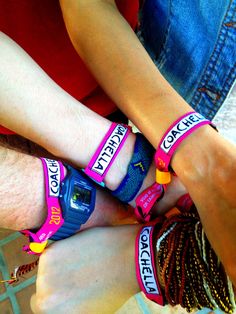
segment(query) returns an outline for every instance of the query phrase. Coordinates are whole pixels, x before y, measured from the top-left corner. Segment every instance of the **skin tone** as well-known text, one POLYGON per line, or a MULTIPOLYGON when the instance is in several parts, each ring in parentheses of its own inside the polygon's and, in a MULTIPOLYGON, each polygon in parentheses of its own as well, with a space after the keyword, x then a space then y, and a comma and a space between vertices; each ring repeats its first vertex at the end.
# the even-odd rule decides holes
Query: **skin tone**
MULTIPOLYGON (((125 206, 106 193, 102 190, 97 190, 95 210, 86 224, 81 226, 81 230, 90 230, 90 227, 99 226, 113 226, 119 224, 126 225, 130 228, 121 229, 122 237, 118 242, 119 235, 117 228, 92 228, 93 233, 81 232, 79 237, 70 237, 75 241, 59 241, 48 247, 40 258, 37 280, 37 295, 32 302, 33 309, 38 313, 46 312, 53 313, 57 312, 59 304, 61 304, 60 311, 64 313, 66 307, 70 313, 80 310, 84 313, 96 313, 98 307, 100 310, 104 307, 103 300, 108 301, 105 311, 109 313, 109 311, 119 307, 129 296, 139 291, 135 276, 135 271, 133 259, 133 243, 138 225, 130 207, 125 206), (70 287, 71 281, 67 279, 72 277, 82 285, 80 286, 73 285, 74 289, 73 293, 70 287), (96 293, 95 288, 100 292, 88 308, 87 300, 96 293), (101 278, 106 278, 107 268, 113 269, 113 276, 108 276, 107 285, 101 278), (122 265, 122 279, 117 287, 114 283, 120 275, 120 265, 122 265), (89 285, 85 283, 95 279, 96 285, 89 285), (96 259, 94 259, 94 245, 97 246, 96 259), (107 300, 107 292, 112 287, 112 292, 107 300), (113 297, 112 293, 117 296, 114 303, 110 301, 113 297), (79 280, 81 273, 79 269, 86 275, 79 280), (63 282, 68 284, 61 284, 57 281, 56 277, 63 282), (58 284, 64 289, 60 290, 56 289, 58 284), (71 275, 74 271, 78 279, 71 275), (68 297, 68 287, 72 294, 68 297), (81 243, 78 249, 76 247, 77 243, 81 243), (88 259, 92 262, 89 267, 88 259), (116 288, 121 292, 117 294, 116 288), (57 269, 56 273, 51 269, 57 269), (87 271, 93 268, 93 272, 87 271), (82 294, 78 293, 81 289, 82 294), (39 297, 40 302, 36 301, 39 297)), ((43 172, 41 162, 38 158, 20 152, 0 145, 0 162, 1 180, 0 189, 0 217, 1 227, 17 230, 28 228, 38 228, 45 219, 46 213, 43 172)))
MULTIPOLYGON (((117 104, 140 129, 156 148, 161 137, 170 124, 181 115, 192 110, 184 100, 175 92, 158 71, 128 25, 119 13, 113 1, 61 1, 61 5, 68 32, 76 49, 104 89, 117 104), (116 38, 116 46, 111 38, 116 38), (140 73, 137 78, 137 67, 140 73)), ((78 103, 51 81, 47 77, 18 47, 1 34, 0 70, 3 74, 0 79, 1 106, 0 111, 0 123, 42 146, 54 155, 84 167, 94 152, 96 146, 109 128, 109 122, 102 119, 98 119, 97 115, 84 108, 78 111, 78 103), (79 150, 87 143, 90 138, 92 148, 80 155, 79 150), (79 133, 78 125, 86 132, 79 133), (53 103, 53 110, 48 110, 51 103, 53 103), (15 75, 17 69, 17 80, 15 75)), ((225 266, 226 270, 234 283, 236 282, 236 269, 235 265, 236 251, 236 206, 234 194, 236 186, 236 149, 208 126, 204 126, 196 131, 182 143, 173 158, 171 165, 187 189, 196 204, 203 224, 209 239, 225 266)), ((120 156, 107 178, 107 184, 114 190, 125 174, 128 162, 127 155, 131 156, 134 138, 130 137, 129 141, 124 149, 125 154, 120 156), (122 171, 116 171, 119 165, 123 165, 122 171)))
MULTIPOLYGON (((19 47, 3 34, 1 34, 1 73, 5 73, 1 77, 1 118, 1 123, 42 146, 52 154, 67 160, 71 163, 84 167, 88 162, 102 138, 108 130, 111 123, 81 105, 52 82, 47 76, 19 47), (30 123, 25 124, 26 117, 30 118, 30 123), (89 147, 81 153, 81 147, 89 147), (54 107, 48 106, 51 102, 56 105, 54 107), (17 71, 17 81, 15 77, 15 71, 17 71), (40 102, 41 109, 37 110, 40 102)), ((8 148, 0 146, 0 168, 2 173, 0 186, 1 218, 1 227, 19 230, 27 228, 38 228, 45 219, 46 213, 43 173, 41 163, 38 159, 8 148), (11 190, 15 190, 12 196, 11 190)), ((81 229, 95 226, 134 223, 136 222, 130 211, 125 207, 102 191, 98 191, 95 211, 89 220, 81 229)), ((106 179, 106 185, 112 189, 116 188, 125 174, 132 152, 135 139, 135 135, 130 135, 120 154, 110 170, 106 179)), ((185 189, 176 179, 173 183, 173 193, 168 192, 159 205, 158 212, 172 206, 181 194, 185 193, 185 189)), ((143 187, 149 186, 154 180, 154 165, 152 165, 143 187)), ((138 289, 135 281, 135 288, 129 285, 128 296, 138 289)), ((130 245, 133 245, 134 230, 132 232, 133 237, 129 237, 130 245)), ((117 303, 123 302, 127 295, 125 294, 117 303)), ((127 258, 127 266, 130 261, 130 254, 127 258)), ((128 269, 133 268, 132 262, 128 269)), ((124 280, 128 278, 127 271, 124 280)), ((117 264, 117 270, 121 267, 117 264)))
MULTIPOLYGON (((42 146, 51 154, 76 165, 82 167, 86 166, 94 153, 98 145, 110 127, 111 122, 101 117, 79 103, 55 84, 33 61, 23 50, 2 33, 0 39, 2 48, 0 52, 1 64, 0 92, 1 96, 0 117, 0 124, 7 126, 16 132, 42 146), (17 80, 13 79, 17 70, 17 80), (52 102, 56 106, 49 106, 52 102), (81 147, 87 148, 81 151, 81 147)), ((23 228, 32 228, 39 227, 45 219, 46 212, 41 161, 35 158, 15 152, 0 146, 1 166, 2 172, 0 192, 2 196, 0 200, 1 208, 2 227, 19 230, 23 228), (17 185, 17 192, 10 202, 5 196, 6 191, 11 191, 16 181, 20 181, 17 185), (8 222, 10 210, 14 215, 12 221, 8 222), (32 211, 36 215, 33 226, 31 217, 32 211), (32 183, 33 181, 34 194, 29 193, 32 183), (29 185, 28 190, 24 190, 27 181, 29 185), (19 183, 23 176, 22 184, 19 183), (21 172, 21 176, 16 175, 21 172), (25 208, 25 212, 20 209, 25 208)), ((108 173, 105 181, 107 188, 112 189, 118 187, 126 172, 133 150, 135 139, 135 135, 131 133, 108 173)), ((172 186, 155 209, 159 212, 165 211, 172 207, 180 196, 187 192, 179 180, 173 180, 172 186)), ((142 190, 151 185, 155 179, 155 167, 153 163, 141 189, 142 190)), ((111 198, 107 198, 106 207, 111 209, 111 198)), ((117 219, 109 217, 113 223, 117 219)), ((131 201, 132 206, 136 204, 131 201)))
MULTIPOLYGON (((41 161, 35 157, 2 147, 0 147, 0 153, 1 159, 0 168, 1 172, 0 203, 1 208, 0 215, 1 227, 16 230, 30 229, 39 228, 46 219, 47 211, 45 200, 45 195, 44 176, 41 161)), ((102 190, 98 189, 96 196, 96 205, 93 213, 87 223, 82 226, 81 230, 95 226, 99 226, 119 224, 136 223, 136 220, 130 207, 124 206, 118 201, 102 190)))
POLYGON ((80 234, 58 242, 50 246, 41 257, 38 272, 36 287, 37 292, 31 301, 31 306, 34 312, 38 314, 49 313, 79 313, 84 314, 89 313, 93 314, 100 313, 115 313, 129 297, 140 291, 136 278, 134 258, 134 243, 137 232, 140 227, 135 225, 128 225, 124 226, 88 229, 80 234))
MULTIPOLYGON (((75 48, 96 78, 100 84, 121 110, 134 122, 153 145, 156 148, 162 136, 171 123, 185 113, 193 110, 175 91, 162 76, 153 63, 130 27, 118 11, 114 0, 82 0, 72 1, 60 0, 61 7, 68 33, 75 48)), ((230 144, 209 126, 205 126, 200 128, 182 142, 172 159, 171 166, 187 189, 195 203, 208 237, 213 247, 225 266, 230 277, 236 284, 236 200, 234 196, 236 188, 236 147, 230 144)))

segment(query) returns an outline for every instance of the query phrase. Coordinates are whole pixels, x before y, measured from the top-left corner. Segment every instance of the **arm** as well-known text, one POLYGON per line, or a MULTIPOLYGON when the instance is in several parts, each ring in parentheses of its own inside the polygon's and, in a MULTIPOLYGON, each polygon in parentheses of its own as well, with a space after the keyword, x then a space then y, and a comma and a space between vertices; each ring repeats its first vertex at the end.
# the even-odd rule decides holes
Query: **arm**
MULTIPOLYGON (((37 158, 8 149, 0 146, 0 170, 1 174, 0 183, 0 217, 1 227, 16 230, 30 229, 39 228, 45 220, 47 213, 45 198, 45 188, 43 170, 41 161, 37 158)), ((131 211, 99 188, 97 191, 95 208, 93 213, 86 224, 82 225, 81 230, 94 226, 100 226, 127 223, 133 223, 137 220, 131 215, 131 211)))
MULTIPOLYGON (((73 45, 104 89, 116 103, 140 129, 156 148, 164 132, 174 120, 191 109, 189 105, 181 98, 161 75, 149 57, 124 18, 119 13, 113 0, 104 0, 90 1, 84 0, 70 1, 60 0, 65 23, 73 45)), ((232 279, 236 282, 236 201, 234 195, 236 188, 236 148, 230 144, 207 125, 197 130, 182 143, 176 152, 172 160, 172 166, 175 171, 190 193, 197 207, 209 239, 225 266, 232 279)))
MULTIPOLYGON (((97 147, 108 130, 111 124, 111 122, 88 109, 65 92, 48 77, 23 50, 12 41, 8 37, 1 33, 0 36, 1 45, 0 58, 0 71, 2 74, 0 78, 0 93, 1 97, 0 116, 0 124, 8 128, 40 145, 59 158, 66 159, 73 163, 82 167, 86 166, 96 150, 97 147)), ((125 175, 128 164, 132 154, 135 140, 135 135, 131 134, 128 138, 121 152, 115 162, 112 166, 106 178, 106 183, 107 187, 114 190, 125 175)), ((154 178, 153 174, 149 181, 153 184, 154 178)))

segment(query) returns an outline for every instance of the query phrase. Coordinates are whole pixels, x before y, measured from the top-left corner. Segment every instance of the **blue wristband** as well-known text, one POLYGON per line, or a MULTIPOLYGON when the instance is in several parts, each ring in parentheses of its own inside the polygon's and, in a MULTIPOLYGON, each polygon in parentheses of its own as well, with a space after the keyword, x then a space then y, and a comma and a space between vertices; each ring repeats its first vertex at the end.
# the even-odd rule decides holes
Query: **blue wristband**
POLYGON ((153 159, 154 153, 154 149, 141 133, 137 133, 136 141, 135 143, 134 152, 128 167, 127 173, 125 177, 119 186, 116 190, 112 192, 112 195, 119 199, 121 202, 127 203, 133 200, 137 194, 140 189, 149 169, 153 159))

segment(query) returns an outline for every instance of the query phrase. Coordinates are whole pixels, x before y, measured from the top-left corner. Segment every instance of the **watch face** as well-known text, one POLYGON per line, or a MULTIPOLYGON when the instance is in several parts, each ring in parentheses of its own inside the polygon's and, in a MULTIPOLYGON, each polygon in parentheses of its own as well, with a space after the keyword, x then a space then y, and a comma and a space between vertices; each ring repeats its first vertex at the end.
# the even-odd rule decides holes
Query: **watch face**
POLYGON ((73 191, 72 190, 71 206, 75 209, 80 209, 81 205, 81 204, 89 206, 91 202, 91 191, 87 189, 79 187, 80 186, 75 185, 73 191))

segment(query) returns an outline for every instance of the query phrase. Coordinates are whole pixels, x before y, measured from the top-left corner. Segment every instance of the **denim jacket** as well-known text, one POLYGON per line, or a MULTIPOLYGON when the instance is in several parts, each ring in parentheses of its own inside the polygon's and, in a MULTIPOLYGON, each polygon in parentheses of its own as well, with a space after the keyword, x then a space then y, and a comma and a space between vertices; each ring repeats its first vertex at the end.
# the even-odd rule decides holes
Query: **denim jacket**
POLYGON ((213 118, 222 104, 230 90, 235 80, 236 74, 236 0, 146 0, 141 12, 141 34, 144 41, 144 45, 153 59, 160 71, 166 78, 169 82, 192 107, 209 119, 213 118))

